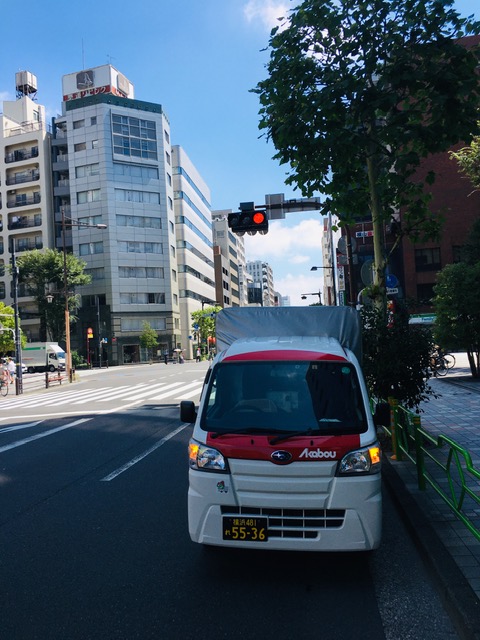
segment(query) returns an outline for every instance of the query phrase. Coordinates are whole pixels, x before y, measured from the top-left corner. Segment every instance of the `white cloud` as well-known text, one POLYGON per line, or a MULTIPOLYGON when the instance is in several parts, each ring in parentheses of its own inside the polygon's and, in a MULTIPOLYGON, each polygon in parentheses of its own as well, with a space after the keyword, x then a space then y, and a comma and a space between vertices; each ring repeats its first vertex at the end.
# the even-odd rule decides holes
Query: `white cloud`
POLYGON ((246 20, 250 23, 260 21, 263 25, 269 29, 279 25, 278 18, 287 16, 289 9, 289 3, 281 0, 249 0, 244 7, 244 13, 246 20))
POLYGON ((282 220, 270 222, 268 234, 264 235, 244 236, 247 256, 249 260, 263 260, 268 262, 273 258, 281 258, 285 261, 300 263, 311 259, 306 253, 309 249, 316 257, 316 261, 321 253, 321 247, 323 232, 323 220, 319 217, 302 220, 297 225, 288 224, 282 220))
POLYGON ((308 305, 318 301, 318 296, 308 296, 306 300, 301 300, 301 293, 314 293, 321 290, 323 294, 323 273, 310 271, 310 266, 323 264, 322 255, 323 219, 317 214, 317 218, 307 218, 292 224, 294 214, 290 214, 289 220, 270 221, 269 232, 265 235, 244 236, 246 256, 247 260, 261 260, 268 263, 272 267, 275 289, 283 296, 289 296, 291 305, 308 305))

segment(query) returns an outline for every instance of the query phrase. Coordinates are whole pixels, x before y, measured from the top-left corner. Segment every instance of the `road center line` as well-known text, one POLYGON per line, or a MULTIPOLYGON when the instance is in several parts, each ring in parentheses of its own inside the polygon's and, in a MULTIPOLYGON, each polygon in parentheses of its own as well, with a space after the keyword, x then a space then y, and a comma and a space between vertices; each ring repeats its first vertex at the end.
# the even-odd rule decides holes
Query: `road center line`
POLYGON ((11 444, 0 447, 0 453, 10 450, 29 443, 36 440, 53 434, 91 420, 93 418, 84 418, 50 430, 42 433, 37 434, 28 438, 11 443, 11 444))
POLYGON ((105 477, 100 480, 102 481, 110 481, 114 479, 122 473, 146 457, 160 447, 166 442, 177 434, 189 425, 185 424, 176 429, 172 432, 163 438, 146 451, 131 460, 127 463, 121 467, 117 469, 105 477))

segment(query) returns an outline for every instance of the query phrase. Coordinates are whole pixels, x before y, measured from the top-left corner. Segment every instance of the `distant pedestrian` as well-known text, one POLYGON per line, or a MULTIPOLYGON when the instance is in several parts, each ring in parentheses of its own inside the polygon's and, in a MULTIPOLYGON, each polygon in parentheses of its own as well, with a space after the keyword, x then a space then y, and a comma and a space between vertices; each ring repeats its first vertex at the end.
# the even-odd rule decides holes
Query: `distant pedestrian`
POLYGON ((165 364, 168 364, 168 359, 169 353, 168 349, 165 349, 164 352, 164 360, 165 364))
POLYGON ((196 362, 200 362, 201 360, 201 349, 199 348, 197 348, 196 355, 196 362))
POLYGON ((7 368, 9 376, 10 384, 13 384, 15 380, 16 370, 16 365, 13 359, 10 357, 7 362, 7 368))

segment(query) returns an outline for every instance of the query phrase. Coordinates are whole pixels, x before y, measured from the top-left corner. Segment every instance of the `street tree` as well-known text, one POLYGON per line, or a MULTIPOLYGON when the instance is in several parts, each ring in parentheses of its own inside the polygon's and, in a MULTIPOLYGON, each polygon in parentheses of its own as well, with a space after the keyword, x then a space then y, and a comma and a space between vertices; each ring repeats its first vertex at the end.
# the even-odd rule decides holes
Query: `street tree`
MULTIPOLYGON (((0 323, 3 327, 0 331, 0 354, 5 355, 10 352, 14 352, 16 347, 15 342, 15 322, 14 309, 11 307, 6 305, 2 302, 0 302, 0 323)), ((27 340, 22 332, 20 337, 21 341, 21 345, 24 346, 27 340)))
POLYGON ((462 36, 479 32, 480 25, 469 18, 460 18, 451 1, 425 0, 305 0, 272 31, 269 42, 270 58, 267 65, 268 77, 254 88, 260 99, 260 128, 273 143, 277 151, 274 157, 291 168, 286 183, 294 185, 308 198, 317 192, 325 194, 325 207, 345 224, 361 216, 371 215, 374 233, 374 282, 372 293, 378 306, 385 309, 385 268, 387 259, 383 238, 384 224, 396 220, 397 244, 404 235, 417 242, 435 238, 439 233, 441 216, 430 208, 430 187, 436 176, 430 171, 422 181, 416 172, 422 160, 430 154, 444 151, 460 141, 469 142, 478 131, 479 78, 476 69, 479 59, 478 49, 463 46, 458 40, 462 36))
MULTIPOLYGON (((17 259, 17 265, 19 269, 19 283, 25 285, 28 292, 34 299, 36 303, 41 323, 41 332, 46 339, 48 333, 55 340, 59 341, 65 338, 65 294, 64 271, 64 253, 53 249, 46 249, 41 251, 37 250, 24 252, 17 259), (52 301, 48 303, 47 294, 52 294, 52 301)), ((86 263, 73 254, 67 253, 66 258, 66 275, 68 302, 71 322, 75 322, 77 318, 75 314, 80 304, 80 297, 74 293, 75 287, 91 283, 91 277, 84 273, 86 263)))
POLYGON ((148 358, 150 359, 152 358, 153 350, 158 347, 158 335, 156 331, 152 327, 150 323, 145 321, 142 326, 142 331, 139 337, 141 346, 147 350, 148 358))
POLYGON ((216 315, 223 307, 217 306, 209 306, 201 310, 192 312, 191 314, 192 322, 192 330, 197 339, 197 344, 203 346, 208 349, 208 339, 215 337, 216 315))
POLYGON ((437 283, 434 288, 434 296, 433 302, 436 316, 434 336, 437 342, 442 348, 449 350, 465 350, 473 377, 480 377, 480 260, 473 264, 461 263, 447 265, 437 275, 437 283))
POLYGON ((466 175, 471 182, 475 190, 480 190, 480 136, 475 136, 469 145, 462 148, 456 152, 452 152, 451 155, 458 163, 461 171, 466 175))

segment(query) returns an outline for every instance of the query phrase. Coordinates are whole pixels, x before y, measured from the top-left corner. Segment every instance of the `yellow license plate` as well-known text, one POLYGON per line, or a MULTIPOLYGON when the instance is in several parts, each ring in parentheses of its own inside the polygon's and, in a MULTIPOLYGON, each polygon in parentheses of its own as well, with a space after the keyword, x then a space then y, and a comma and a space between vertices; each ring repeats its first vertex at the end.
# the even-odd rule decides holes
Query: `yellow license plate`
POLYGON ((225 517, 223 519, 223 540, 256 542, 266 542, 268 539, 268 518, 246 517, 225 517))

